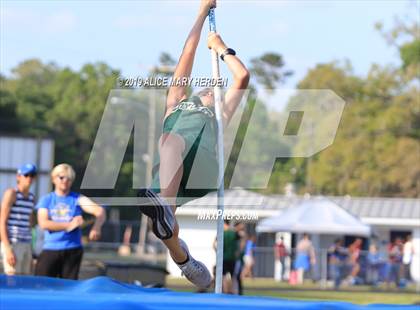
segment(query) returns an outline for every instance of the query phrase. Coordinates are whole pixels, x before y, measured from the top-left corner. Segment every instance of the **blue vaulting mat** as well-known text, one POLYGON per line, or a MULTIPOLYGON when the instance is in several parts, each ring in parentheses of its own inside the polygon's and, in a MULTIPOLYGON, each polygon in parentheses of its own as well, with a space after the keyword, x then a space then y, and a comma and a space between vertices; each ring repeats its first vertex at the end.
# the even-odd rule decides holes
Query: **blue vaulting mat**
POLYGON ((174 292, 166 289, 145 288, 134 285, 124 284, 107 277, 99 277, 82 281, 65 280, 45 277, 23 276, 9 277, 0 275, 0 310, 18 310, 22 309, 47 310, 51 309, 58 310, 130 310, 151 309, 155 310, 162 309, 196 309, 205 310, 210 309, 227 310, 288 309, 318 309, 322 310, 335 309, 355 310, 362 309, 414 309, 418 310, 419 306, 377 305, 362 306, 341 302, 322 302, 294 301, 284 299, 225 295, 185 293, 174 292))

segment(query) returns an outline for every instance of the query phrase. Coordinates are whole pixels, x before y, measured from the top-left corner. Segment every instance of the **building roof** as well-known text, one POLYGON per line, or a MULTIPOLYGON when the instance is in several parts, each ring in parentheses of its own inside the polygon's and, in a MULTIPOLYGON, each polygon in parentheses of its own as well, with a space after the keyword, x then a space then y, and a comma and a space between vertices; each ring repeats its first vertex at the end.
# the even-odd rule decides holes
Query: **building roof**
MULTIPOLYGON (((408 198, 361 197, 339 196, 324 196, 324 198, 329 199, 337 204, 352 214, 361 218, 415 220, 420 222, 420 199, 408 198)), ((286 208, 297 204, 305 200, 317 198, 321 196, 295 196, 289 197, 282 195, 264 195, 242 189, 225 190, 224 206, 228 210, 241 210, 276 211, 280 211, 286 208)), ((201 198, 187 203, 184 207, 214 208, 217 203, 217 193, 213 192, 201 198)))

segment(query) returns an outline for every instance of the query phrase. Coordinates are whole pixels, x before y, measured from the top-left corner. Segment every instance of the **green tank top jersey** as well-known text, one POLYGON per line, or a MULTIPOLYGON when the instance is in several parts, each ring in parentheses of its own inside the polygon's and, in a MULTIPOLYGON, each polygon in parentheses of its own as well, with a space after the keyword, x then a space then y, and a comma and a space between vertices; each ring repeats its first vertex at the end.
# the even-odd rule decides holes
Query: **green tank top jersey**
MULTIPOLYGON (((199 97, 191 97, 180 102, 166 118, 163 125, 163 133, 179 134, 185 140, 185 149, 183 154, 183 174, 177 197, 177 204, 181 205, 189 201, 203 196, 212 191, 217 190, 218 165, 217 158, 217 125, 214 108, 204 106, 199 97)), ((160 192, 160 182, 159 175, 160 159, 157 153, 153 170, 153 180, 151 189, 156 192, 160 192)))
POLYGON ((178 134, 185 138, 186 145, 186 151, 188 152, 198 138, 200 143, 197 146, 206 150, 216 155, 217 131, 217 124, 215 116, 215 111, 213 107, 210 108, 203 105, 199 97, 195 96, 181 101, 178 105, 174 107, 172 113, 164 120, 163 131, 165 133, 169 132, 178 134))

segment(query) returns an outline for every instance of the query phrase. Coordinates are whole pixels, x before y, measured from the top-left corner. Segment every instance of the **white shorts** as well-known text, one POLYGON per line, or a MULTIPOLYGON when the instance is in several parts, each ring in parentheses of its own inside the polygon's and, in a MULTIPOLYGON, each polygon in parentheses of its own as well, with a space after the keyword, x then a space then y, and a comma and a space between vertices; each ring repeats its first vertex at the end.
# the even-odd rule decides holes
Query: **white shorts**
POLYGON ((14 253, 16 260, 15 266, 11 266, 6 260, 5 255, 5 248, 2 242, 1 247, 1 251, 3 263, 4 273, 7 275, 14 275, 23 274, 27 275, 31 274, 32 260, 32 247, 31 243, 16 243, 10 245, 14 253))
POLYGON ((254 260, 252 256, 250 255, 244 255, 243 260, 245 265, 248 266, 252 265, 254 264, 254 260))

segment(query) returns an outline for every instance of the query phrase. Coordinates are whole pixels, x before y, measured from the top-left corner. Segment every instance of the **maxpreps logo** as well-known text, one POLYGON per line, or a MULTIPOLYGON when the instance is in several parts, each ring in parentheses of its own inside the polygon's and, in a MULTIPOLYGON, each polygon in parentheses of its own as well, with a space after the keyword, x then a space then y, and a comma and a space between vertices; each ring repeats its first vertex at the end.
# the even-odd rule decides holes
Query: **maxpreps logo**
MULTIPOLYGON (((247 91, 228 125, 224 129, 224 169, 229 169, 230 181, 226 189, 240 188, 249 189, 266 189, 277 158, 308 158, 324 150, 333 144, 345 105, 345 101, 331 90, 321 89, 295 90, 275 89, 262 91, 252 95, 247 91), (255 139, 262 139, 261 130, 270 131, 270 138, 255 147, 255 139), (263 119, 267 115, 270 119, 271 127, 264 127, 263 119), (227 167, 229 157, 234 157, 234 165, 227 167), (252 109, 248 108, 252 103, 252 109)), ((163 120, 164 112, 163 108, 167 95, 164 89, 117 89, 111 91, 102 118, 81 185, 81 189, 107 189, 114 190, 131 137, 133 137, 133 178, 132 187, 136 189, 149 186, 144 175, 148 165, 152 166, 150 159, 154 157, 153 153, 157 148, 159 137, 155 130, 163 120)), ((185 187, 187 189, 200 189, 207 175, 200 176, 201 170, 196 159, 192 164, 190 175, 185 187)), ((107 205, 135 205, 139 203, 137 197, 95 197, 97 202, 107 205)), ((186 102, 178 105, 176 109, 194 110, 198 108, 194 103, 186 102)), ((189 154, 193 144, 187 144, 183 154, 189 154)), ((220 184, 215 184, 210 190, 217 190, 220 184)), ((174 167, 171 174, 178 170, 174 167)))
POLYGON ((255 211, 245 211, 239 212, 241 211, 223 210, 225 211, 219 210, 200 210, 197 216, 197 220, 201 220, 208 221, 217 220, 220 218, 224 219, 222 220, 251 221, 255 221, 259 219, 259 214, 255 211))

